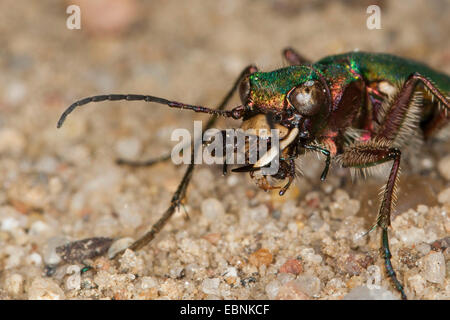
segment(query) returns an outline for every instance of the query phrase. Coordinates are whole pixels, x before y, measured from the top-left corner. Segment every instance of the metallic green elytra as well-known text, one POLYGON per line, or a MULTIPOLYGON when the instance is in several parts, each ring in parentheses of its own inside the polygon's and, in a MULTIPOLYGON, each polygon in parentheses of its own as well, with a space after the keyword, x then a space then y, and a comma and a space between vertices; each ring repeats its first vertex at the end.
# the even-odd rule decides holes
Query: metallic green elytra
MULTIPOLYGON (((262 190, 279 189, 280 196, 284 195, 297 174, 295 159, 310 151, 322 153, 325 157, 325 166, 320 179, 325 180, 332 161, 345 167, 362 170, 388 162, 392 162, 391 170, 384 189, 376 223, 371 231, 380 226, 382 233, 382 248, 387 272, 402 297, 406 299, 405 291, 391 263, 391 253, 389 249, 388 230, 390 219, 396 200, 402 149, 407 144, 412 145, 422 138, 426 141, 446 126, 449 120, 450 77, 419 62, 387 54, 358 52, 329 56, 312 63, 290 48, 284 50, 284 55, 290 66, 269 72, 259 72, 255 66, 251 65, 244 69, 217 109, 191 105, 149 95, 113 94, 94 96, 77 101, 64 111, 58 122, 58 128, 75 108, 93 102, 124 100, 139 100, 161 104, 174 108, 243 120, 241 126, 243 130, 279 129, 280 144, 272 144, 271 136, 267 137, 269 148, 257 161, 232 170, 234 172, 248 172, 262 190), (224 110, 235 91, 239 91, 242 104, 230 110, 224 110), (261 170, 277 157, 279 162, 279 169, 275 174, 267 175, 261 170), (287 183, 280 187, 275 182, 286 179, 287 183)), ((169 208, 147 233, 131 245, 130 249, 137 250, 148 244, 163 227, 181 204, 194 169, 194 163, 190 163, 180 184, 173 196, 169 208)), ((119 165, 144 166, 170 159, 170 154, 148 161, 141 162, 120 160, 119 165)), ((217 118, 211 118, 204 129, 211 128, 217 118)), ((223 173, 227 174, 227 162, 223 166, 223 173)), ((195 156, 192 150, 191 159, 195 156)))

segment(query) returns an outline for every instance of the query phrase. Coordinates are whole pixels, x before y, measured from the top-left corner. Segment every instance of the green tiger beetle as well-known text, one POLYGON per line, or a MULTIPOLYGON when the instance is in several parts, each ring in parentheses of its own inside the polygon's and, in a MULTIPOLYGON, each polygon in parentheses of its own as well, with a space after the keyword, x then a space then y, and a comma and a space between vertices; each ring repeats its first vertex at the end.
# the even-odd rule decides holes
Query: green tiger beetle
MULTIPOLYGON (((313 151, 323 154, 326 160, 321 180, 325 180, 332 159, 344 167, 362 170, 392 161, 390 173, 382 194, 381 204, 376 222, 372 230, 377 226, 381 228, 381 248, 384 255, 386 271, 404 300, 407 296, 392 266, 388 237, 391 216, 396 200, 402 147, 413 140, 413 136, 428 140, 448 123, 450 103, 450 77, 421 63, 388 54, 357 52, 328 56, 313 64, 289 47, 282 52, 289 66, 270 72, 259 72, 255 65, 246 66, 230 90, 216 109, 182 103, 148 95, 116 94, 93 96, 75 102, 62 114, 57 126, 61 127, 66 118, 75 108, 93 102, 122 100, 154 102, 174 108, 185 109, 213 115, 204 128, 211 128, 219 116, 243 120, 241 127, 257 129, 269 127, 280 129, 280 139, 279 150, 270 150, 256 163, 237 168, 231 171, 249 173, 259 187, 265 190, 274 189, 273 181, 287 179, 287 183, 280 189, 279 194, 283 196, 296 176, 295 159, 306 152, 313 151), (273 159, 275 155, 279 155, 279 170, 269 178, 265 175, 258 175, 258 171, 273 159), (240 95, 242 104, 230 110, 224 109, 236 90, 240 95)), ((191 161, 172 199, 169 207, 148 232, 128 248, 136 251, 149 243, 168 221, 183 200, 194 169, 195 162, 191 161)), ((169 154, 156 159, 140 162, 118 161, 119 163, 134 166, 145 166, 169 159, 169 154)), ((224 174, 228 170, 224 163, 224 174)))

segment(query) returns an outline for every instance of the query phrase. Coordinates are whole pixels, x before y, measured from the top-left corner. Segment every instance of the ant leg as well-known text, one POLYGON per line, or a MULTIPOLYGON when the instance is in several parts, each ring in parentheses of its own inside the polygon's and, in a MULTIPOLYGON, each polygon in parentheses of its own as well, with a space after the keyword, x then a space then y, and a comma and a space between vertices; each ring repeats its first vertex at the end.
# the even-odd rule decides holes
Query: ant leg
MULTIPOLYGON (((170 206, 168 208, 157 222, 152 226, 150 230, 128 247, 134 251, 141 249, 154 239, 156 235, 165 225, 170 219, 180 205, 185 196, 187 188, 190 182, 193 172, 195 164, 194 163, 194 159, 195 155, 192 149, 191 158, 191 162, 188 166, 178 187, 171 200, 170 206)), ((218 111, 223 110, 240 83, 241 79, 252 73, 256 72, 256 66, 250 65, 244 69, 232 87, 219 106, 218 111)), ((217 120, 217 116, 215 116, 210 118, 206 125, 204 130, 210 129, 217 120)), ((113 259, 122 255, 125 250, 122 250, 115 255, 113 259)))
MULTIPOLYGON (((257 71, 257 67, 253 65, 249 65, 244 69, 235 81, 232 87, 223 99, 216 110, 223 110, 230 100, 237 89, 241 81, 247 76, 257 71)), ((125 165, 133 167, 142 167, 151 166, 161 162, 165 162, 171 158, 171 152, 168 153, 155 158, 147 159, 149 160, 138 161, 122 159, 117 159, 116 162, 119 165, 125 165)), ((217 118, 216 116, 212 116, 206 125, 206 129, 210 128, 215 122, 217 118)))
POLYGON ((292 48, 288 47, 283 50, 283 55, 286 60, 291 66, 296 65, 309 64, 312 62, 305 58, 292 48))
POLYGON ((377 225, 382 228, 382 249, 384 253, 385 265, 388 274, 394 283, 397 290, 401 293, 402 299, 406 299, 402 284, 400 283, 392 266, 391 261, 392 256, 389 249, 388 234, 388 228, 390 225, 390 217, 395 204, 399 170, 400 166, 401 152, 399 149, 390 147, 389 143, 382 138, 374 138, 368 141, 351 146, 344 151, 341 157, 343 167, 350 167, 362 169, 384 163, 388 161, 393 161, 393 163, 387 183, 384 191, 382 200, 377 219, 377 225))
MULTIPOLYGON (((383 116, 376 135, 380 137, 383 137, 388 140, 393 141, 401 130, 401 129, 410 125, 404 121, 412 121, 406 116, 410 108, 415 104, 412 102, 416 89, 416 85, 420 82, 422 82, 426 90, 430 92, 437 101, 438 107, 442 109, 442 117, 446 117, 445 121, 448 121, 448 112, 450 109, 450 100, 428 79, 424 76, 418 73, 414 73, 409 76, 398 93, 396 95, 392 103, 382 110, 383 116)), ((443 120, 440 120, 441 115, 438 113, 439 117, 430 123, 425 129, 425 136, 430 136, 433 131, 443 125, 443 120)))

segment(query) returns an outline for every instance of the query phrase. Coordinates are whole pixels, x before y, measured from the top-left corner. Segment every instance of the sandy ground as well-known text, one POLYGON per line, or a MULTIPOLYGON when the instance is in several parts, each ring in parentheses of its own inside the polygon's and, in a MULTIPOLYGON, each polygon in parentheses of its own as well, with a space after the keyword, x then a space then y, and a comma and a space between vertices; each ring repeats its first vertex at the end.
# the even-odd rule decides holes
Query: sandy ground
MULTIPOLYGON (((72 102, 86 96, 107 93, 146 93, 195 104, 215 106, 239 73, 248 63, 256 63, 262 71, 285 66, 280 53, 285 46, 292 46, 311 59, 356 49, 397 54, 423 61, 450 74, 450 3, 446 1, 378 1, 381 7, 382 30, 367 30, 366 25, 368 1, 345 1, 341 2, 277 0, 257 1, 125 1, 110 8, 81 1, 83 19, 80 31, 66 29, 66 6, 73 2, 2 0, 0 4, 0 246, 0 299, 309 299, 400 298, 385 273, 379 249, 379 231, 362 238, 358 237, 370 228, 376 216, 379 189, 385 178, 372 178, 353 183, 348 171, 333 166, 327 182, 320 183, 319 178, 323 163, 312 158, 304 161, 304 175, 285 197, 259 191, 244 173, 222 177, 220 167, 201 166, 196 169, 185 205, 189 220, 183 210, 177 213, 152 244, 137 252, 128 251, 118 262, 110 261, 106 256, 69 262, 62 261, 54 248, 72 241, 95 237, 106 237, 116 240, 111 250, 123 246, 144 233, 166 208, 185 168, 168 162, 150 168, 132 169, 115 165, 115 158, 145 159, 163 154, 171 149, 170 134, 174 128, 193 128, 192 120, 206 117, 153 105, 120 102, 92 105, 73 114, 61 130, 55 128, 60 113, 72 102)), ((448 142, 437 142, 421 147, 418 154, 405 157, 399 202, 390 232, 394 266, 411 299, 449 299, 450 169, 450 148, 448 142)), ((219 128, 238 126, 237 122, 221 120, 219 128)), ((101 248, 108 249, 110 241, 96 239, 101 248)), ((237 97, 230 105, 238 105, 237 97)))

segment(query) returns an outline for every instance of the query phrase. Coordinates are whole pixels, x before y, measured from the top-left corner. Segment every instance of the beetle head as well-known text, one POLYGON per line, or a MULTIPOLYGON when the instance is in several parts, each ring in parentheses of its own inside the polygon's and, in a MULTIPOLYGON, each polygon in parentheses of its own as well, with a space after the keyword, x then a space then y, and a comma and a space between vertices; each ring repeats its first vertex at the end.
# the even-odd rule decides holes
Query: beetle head
POLYGON ((311 135, 318 131, 325 125, 331 109, 331 102, 330 91, 326 82, 320 71, 310 65, 302 65, 284 68, 270 72, 256 72, 243 79, 240 85, 240 96, 243 104, 249 107, 256 112, 265 113, 271 113, 275 114, 280 122, 289 127, 298 127, 304 136, 311 135))

